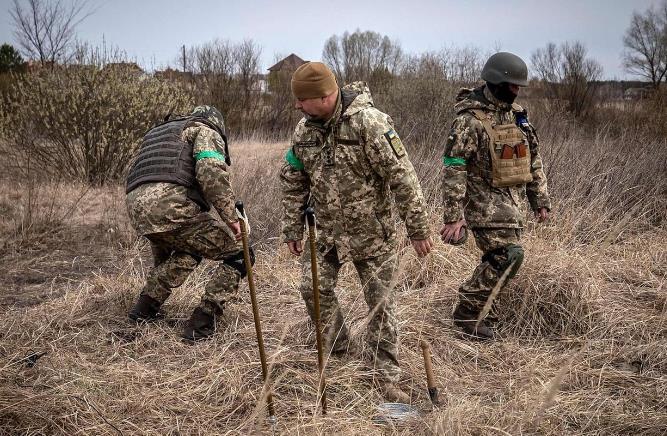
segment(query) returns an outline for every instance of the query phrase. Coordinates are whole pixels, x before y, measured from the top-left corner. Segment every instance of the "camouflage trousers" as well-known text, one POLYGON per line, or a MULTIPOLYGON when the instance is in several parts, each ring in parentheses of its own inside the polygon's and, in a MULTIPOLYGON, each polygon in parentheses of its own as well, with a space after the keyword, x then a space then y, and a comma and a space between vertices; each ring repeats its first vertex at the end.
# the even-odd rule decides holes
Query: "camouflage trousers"
POLYGON ((502 264, 507 262, 507 256, 497 251, 512 244, 518 245, 521 237, 521 229, 505 228, 478 228, 472 230, 477 246, 483 253, 483 260, 476 268, 470 278, 459 286, 459 303, 457 310, 463 317, 469 319, 476 318, 482 310, 489 296, 501 277, 503 272, 494 267, 491 263, 502 264), (492 262, 484 259, 489 256, 493 257, 492 262))
MULTIPOLYGON (((385 379, 389 381, 399 381, 400 369, 398 362, 398 325, 395 313, 394 282, 397 263, 397 257, 395 251, 381 256, 352 262, 360 278, 366 303, 369 310, 366 341, 373 353, 375 365, 385 379)), ((325 254, 317 253, 320 297, 320 312, 325 346, 327 351, 336 352, 346 350, 349 336, 335 291, 339 272, 343 264, 338 259, 336 249, 334 248, 325 254)), ((312 285, 310 249, 308 241, 302 257, 302 278, 300 290, 309 315, 314 322, 314 307, 312 285)))
POLYGON ((207 284, 199 306, 208 313, 221 313, 226 302, 236 294, 241 276, 239 271, 224 263, 224 259, 236 256, 242 251, 241 245, 233 239, 224 224, 214 219, 207 219, 170 231, 145 235, 150 242, 154 259, 154 267, 149 274, 141 294, 145 294, 162 303, 170 296, 172 289, 181 286, 190 274, 204 258, 222 262, 215 267, 207 284))

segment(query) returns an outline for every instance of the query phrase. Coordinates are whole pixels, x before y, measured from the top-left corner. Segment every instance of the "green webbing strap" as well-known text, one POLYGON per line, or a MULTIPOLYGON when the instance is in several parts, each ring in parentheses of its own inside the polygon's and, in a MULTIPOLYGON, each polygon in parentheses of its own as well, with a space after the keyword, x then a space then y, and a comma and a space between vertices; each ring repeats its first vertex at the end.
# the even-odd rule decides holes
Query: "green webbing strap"
POLYGON ((452 157, 443 157, 443 162, 446 167, 457 166, 464 166, 466 165, 466 161, 464 158, 452 157))
POLYGON ((225 161, 225 156, 221 153, 217 151, 209 150, 205 151, 204 151, 197 153, 194 157, 196 161, 207 158, 211 158, 220 160, 225 161))
POLYGON ((294 169, 300 171, 304 169, 304 165, 303 164, 294 153, 292 149, 290 148, 286 154, 285 159, 290 166, 294 169))

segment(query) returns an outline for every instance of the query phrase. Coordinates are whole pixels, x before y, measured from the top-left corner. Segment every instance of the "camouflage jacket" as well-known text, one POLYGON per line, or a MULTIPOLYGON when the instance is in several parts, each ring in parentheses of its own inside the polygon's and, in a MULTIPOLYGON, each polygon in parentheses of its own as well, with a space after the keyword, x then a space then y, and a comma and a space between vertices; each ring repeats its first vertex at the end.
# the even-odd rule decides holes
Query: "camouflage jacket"
POLYGON ((527 121, 518 127, 526 137, 530 149, 532 181, 527 184, 501 188, 492 187, 488 178, 483 175, 491 170, 491 161, 489 153, 489 137, 481 122, 469 111, 476 108, 488 114, 493 124, 515 124, 517 115, 524 111, 518 104, 510 105, 497 100, 485 86, 475 89, 462 89, 459 93, 455 109, 458 115, 454 122, 447 141, 443 160, 445 165, 442 189, 443 193, 443 217, 445 223, 457 221, 465 217, 470 228, 523 228, 525 223, 527 199, 533 211, 542 208, 551 208, 547 187, 547 182, 539 150, 538 138, 534 128, 527 121), (476 167, 483 171, 473 171, 476 167))
MULTIPOLYGON (((175 184, 161 183, 148 183, 141 185, 127 194, 126 203, 131 223, 140 236, 148 234, 169 231, 199 221, 213 218, 210 214, 201 212, 200 207, 187 197, 187 188, 175 184)), ((183 130, 182 140, 193 144, 193 154, 196 162, 195 167, 196 178, 205 199, 214 207, 225 222, 237 221, 235 209, 235 197, 231 184, 227 165, 224 160, 224 149, 222 137, 214 130, 200 123, 183 130)))
POLYGON ((357 260, 378 256, 396 248, 395 233, 395 220, 392 214, 392 192, 400 216, 404 220, 410 239, 425 239, 429 234, 424 198, 414 169, 400 139, 394 130, 391 118, 374 107, 371 95, 365 83, 355 82, 342 88, 333 117, 328 122, 301 120, 295 130, 291 146, 286 155, 286 162, 281 171, 284 241, 302 240, 304 229, 302 214, 306 203, 315 207, 318 221, 318 245, 323 253, 335 245, 340 261, 357 260))

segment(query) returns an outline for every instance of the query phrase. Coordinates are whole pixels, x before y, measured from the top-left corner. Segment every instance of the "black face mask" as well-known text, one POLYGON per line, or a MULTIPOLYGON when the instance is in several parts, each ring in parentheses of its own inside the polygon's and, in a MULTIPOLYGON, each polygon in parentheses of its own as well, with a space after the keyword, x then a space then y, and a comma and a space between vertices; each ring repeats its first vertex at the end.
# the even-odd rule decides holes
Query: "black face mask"
POLYGON ((499 100, 503 102, 508 104, 512 104, 516 98, 518 96, 512 92, 509 87, 509 84, 504 82, 497 85, 487 82, 487 86, 492 95, 499 100))

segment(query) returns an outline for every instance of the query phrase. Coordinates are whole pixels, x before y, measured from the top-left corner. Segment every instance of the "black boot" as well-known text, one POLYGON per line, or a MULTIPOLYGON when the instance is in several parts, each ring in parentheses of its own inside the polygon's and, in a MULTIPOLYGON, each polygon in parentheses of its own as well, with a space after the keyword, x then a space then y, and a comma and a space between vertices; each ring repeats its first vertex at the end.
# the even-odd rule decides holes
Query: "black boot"
POLYGON ((475 327, 479 314, 464 308, 459 304, 458 304, 453 314, 453 323, 462 330, 466 338, 477 340, 486 340, 493 339, 494 335, 492 330, 488 325, 485 320, 482 320, 477 327, 475 327))
POLYGON ((215 333, 215 316, 206 312, 198 306, 193 312, 185 327, 182 337, 185 341, 192 343, 196 341, 206 339, 215 333))
POLYGON ((161 303, 147 295, 141 294, 138 299, 135 305, 128 314, 128 316, 131 320, 139 322, 146 321, 151 321, 160 318, 161 314, 159 311, 161 303))

